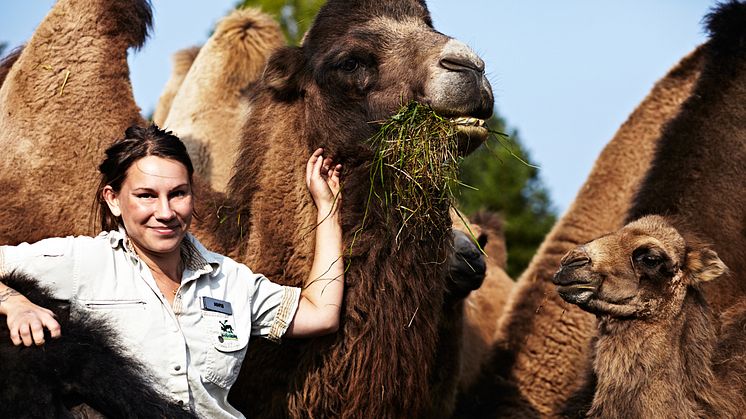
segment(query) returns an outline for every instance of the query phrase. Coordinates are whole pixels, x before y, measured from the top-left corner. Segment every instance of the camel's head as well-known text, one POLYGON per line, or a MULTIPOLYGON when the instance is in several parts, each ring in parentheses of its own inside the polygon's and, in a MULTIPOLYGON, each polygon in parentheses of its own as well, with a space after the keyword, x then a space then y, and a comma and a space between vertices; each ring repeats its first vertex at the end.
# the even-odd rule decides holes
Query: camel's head
POLYGON ((336 155, 371 137, 380 122, 391 116, 403 105, 413 100, 430 106, 442 116, 451 118, 459 124, 460 151, 467 153, 483 142, 488 133, 483 120, 492 116, 493 97, 490 85, 485 76, 484 63, 468 46, 434 30, 425 1, 409 0, 330 0, 321 10, 300 47, 288 47, 277 52, 269 61, 263 81, 271 90, 275 98, 285 102, 304 101, 306 118, 312 148, 322 145, 336 155))
POLYGON ((679 313, 688 287, 717 278, 723 274, 727 269, 716 253, 694 238, 685 238, 662 216, 647 216, 627 225, 615 233, 604 236, 572 250, 563 257, 559 271, 555 275, 553 281, 563 299, 597 315, 618 318, 644 318, 652 316, 672 316, 679 313))

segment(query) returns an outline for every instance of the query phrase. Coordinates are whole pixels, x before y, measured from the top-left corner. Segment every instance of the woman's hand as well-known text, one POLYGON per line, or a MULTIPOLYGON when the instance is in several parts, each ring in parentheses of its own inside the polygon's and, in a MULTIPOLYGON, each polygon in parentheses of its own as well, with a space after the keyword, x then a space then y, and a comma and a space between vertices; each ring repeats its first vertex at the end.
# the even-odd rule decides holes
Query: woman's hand
POLYGON ((341 197, 340 188, 340 180, 341 164, 334 165, 332 159, 329 158, 323 159, 323 149, 319 147, 311 156, 308 161, 306 169, 306 184, 310 192, 321 217, 324 217, 335 213, 339 207, 341 197))
POLYGON ((44 328, 49 330, 52 338, 58 338, 61 334, 60 325, 56 320, 53 312, 47 309, 34 304, 27 299, 10 288, 6 288, 2 293, 5 297, 0 303, 1 312, 7 316, 7 323, 10 333, 11 339, 14 345, 18 345, 22 344, 26 346, 37 345, 43 345, 45 341, 44 334, 44 328))

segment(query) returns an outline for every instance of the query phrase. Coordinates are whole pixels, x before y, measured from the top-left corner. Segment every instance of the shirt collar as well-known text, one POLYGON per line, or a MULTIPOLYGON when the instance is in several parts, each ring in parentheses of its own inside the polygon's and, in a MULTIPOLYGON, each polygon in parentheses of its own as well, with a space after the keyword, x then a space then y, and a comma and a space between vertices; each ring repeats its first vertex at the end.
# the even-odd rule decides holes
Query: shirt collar
MULTIPOLYGON (((184 240, 188 240, 197 252, 196 259, 194 262, 193 270, 189 269, 191 273, 188 277, 198 277, 204 274, 210 274, 211 278, 219 274, 223 258, 219 255, 209 251, 190 233, 186 233, 184 240)), ((106 234, 109 242, 112 248, 116 249, 121 247, 134 261, 138 261, 139 259, 130 242, 123 226, 120 225, 118 230, 113 230, 106 233, 101 233, 102 235, 106 234)))

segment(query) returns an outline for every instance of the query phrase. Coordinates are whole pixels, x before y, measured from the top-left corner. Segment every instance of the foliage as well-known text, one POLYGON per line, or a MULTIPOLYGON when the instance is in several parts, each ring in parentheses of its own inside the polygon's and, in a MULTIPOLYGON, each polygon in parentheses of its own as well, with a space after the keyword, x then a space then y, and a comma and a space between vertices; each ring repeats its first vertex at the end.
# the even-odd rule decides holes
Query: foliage
MULTIPOLYGON (((508 253, 508 274, 515 279, 523 272, 546 235, 556 220, 556 215, 550 201, 548 191, 541 181, 538 168, 530 164, 530 156, 521 143, 517 131, 513 131, 510 136, 492 135, 489 140, 474 152, 463 160, 461 167, 461 182, 466 185, 460 187, 459 206, 464 213, 471 214, 478 210, 483 209, 500 213, 505 221, 505 231, 508 253)), ((505 132, 507 123, 500 116, 495 115, 487 122, 492 131, 505 132)))
POLYGON ((396 218, 389 221, 393 225, 400 226, 398 236, 408 226, 420 227, 412 231, 424 232, 441 230, 450 226, 450 221, 446 214, 452 202, 454 188, 457 183, 459 158, 458 151, 457 130, 450 120, 437 115, 430 107, 413 101, 400 108, 398 112, 386 120, 370 142, 375 152, 370 176, 371 186, 369 205, 374 197, 388 213, 395 214, 396 218), (434 215, 439 213, 445 215, 441 218, 434 215))
POLYGON ((3 42, 0 42, 0 57, 2 57, 4 52, 7 47, 7 43, 3 42))
POLYGON ((325 0, 242 0, 238 2, 237 7, 260 7, 264 12, 273 16, 279 22, 289 44, 292 45, 298 45, 303 36, 310 26, 319 9, 325 2, 325 0))

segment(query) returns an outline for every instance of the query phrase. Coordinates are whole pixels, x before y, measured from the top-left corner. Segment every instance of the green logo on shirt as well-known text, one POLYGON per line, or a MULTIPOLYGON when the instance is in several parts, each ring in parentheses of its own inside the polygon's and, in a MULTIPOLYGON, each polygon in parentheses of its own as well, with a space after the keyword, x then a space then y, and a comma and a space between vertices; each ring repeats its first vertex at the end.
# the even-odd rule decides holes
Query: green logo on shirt
POLYGON ((219 321, 221 329, 221 334, 218 338, 219 342, 224 342, 224 340, 237 340, 237 337, 234 332, 232 325, 228 324, 228 320, 223 321, 219 321))

